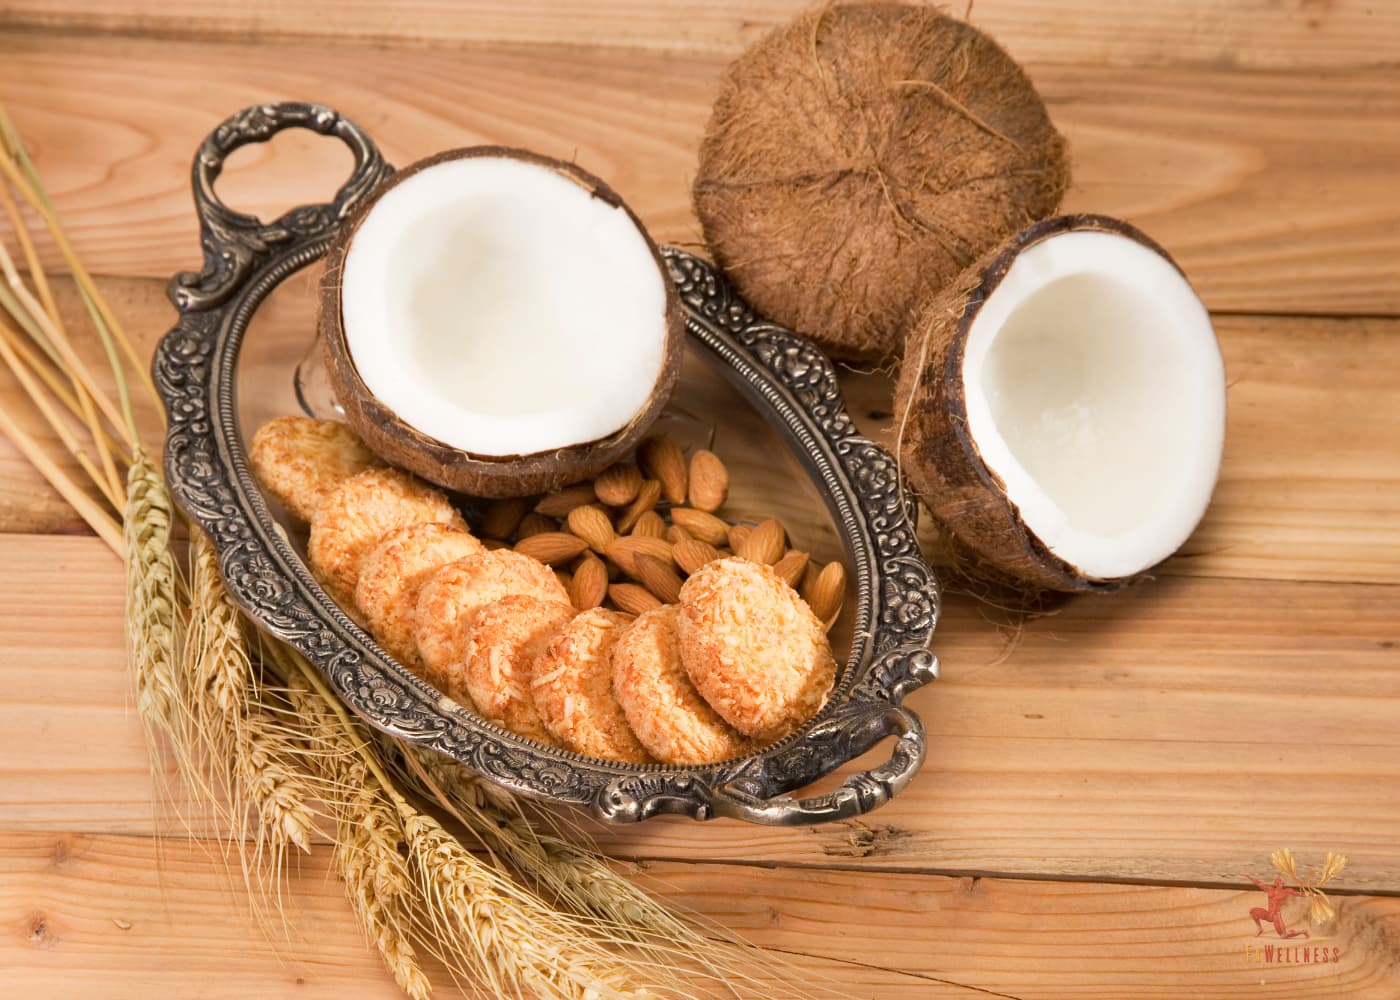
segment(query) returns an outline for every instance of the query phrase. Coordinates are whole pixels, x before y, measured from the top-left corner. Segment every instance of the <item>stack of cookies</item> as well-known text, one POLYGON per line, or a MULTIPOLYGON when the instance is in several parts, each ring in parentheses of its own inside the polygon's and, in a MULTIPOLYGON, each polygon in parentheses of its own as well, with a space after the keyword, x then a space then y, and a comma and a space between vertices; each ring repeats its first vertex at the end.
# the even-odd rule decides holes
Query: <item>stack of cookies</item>
POLYGON ((614 466, 596 480, 530 501, 499 501, 487 509, 474 535, 447 495, 403 472, 383 466, 343 424, 286 416, 260 428, 249 451, 255 473, 292 516, 309 522, 308 560, 330 596, 371 632, 389 654, 453 700, 519 735, 590 756, 637 763, 702 764, 736 757, 790 734, 821 708, 835 680, 835 663, 825 631, 838 614, 846 577, 839 562, 818 568, 801 552, 787 550, 781 524, 730 525, 715 514, 727 490, 727 473, 711 452, 697 452, 689 462, 668 438, 651 439, 638 452, 639 463, 614 466), (665 496, 670 519, 655 508, 665 496))

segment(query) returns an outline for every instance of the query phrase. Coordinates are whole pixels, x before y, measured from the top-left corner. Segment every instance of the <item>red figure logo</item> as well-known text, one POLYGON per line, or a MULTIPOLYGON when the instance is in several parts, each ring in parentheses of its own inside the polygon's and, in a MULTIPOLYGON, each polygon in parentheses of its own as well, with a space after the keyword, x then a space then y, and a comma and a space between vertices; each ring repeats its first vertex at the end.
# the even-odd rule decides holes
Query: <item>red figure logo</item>
POLYGON ((1291 897, 1304 897, 1305 893, 1285 885, 1281 874, 1269 885, 1250 875, 1249 880, 1268 895, 1268 907, 1253 907, 1249 912, 1257 928, 1256 937, 1263 933, 1263 925, 1265 921, 1272 923, 1278 936, 1283 939, 1304 938, 1310 937, 1308 930, 1290 929, 1286 925, 1282 911, 1284 903, 1291 897))

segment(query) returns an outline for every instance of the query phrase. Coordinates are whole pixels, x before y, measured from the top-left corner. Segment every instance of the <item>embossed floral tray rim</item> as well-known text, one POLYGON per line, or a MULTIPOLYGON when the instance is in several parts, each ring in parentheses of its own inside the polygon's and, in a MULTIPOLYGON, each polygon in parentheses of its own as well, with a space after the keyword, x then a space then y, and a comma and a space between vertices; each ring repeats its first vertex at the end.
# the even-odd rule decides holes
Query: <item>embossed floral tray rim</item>
POLYGON ((683 251, 665 247, 662 253, 682 295, 688 333, 786 440, 828 501, 855 570, 857 607, 851 654, 826 708, 794 735, 749 757, 702 767, 640 766, 605 761, 543 746, 486 723, 440 695, 387 656, 321 589, 279 529, 248 466, 236 415, 236 365, 245 331, 257 307, 284 278, 322 257, 337 226, 391 170, 364 130, 325 106, 299 102, 255 106, 230 117, 205 139, 194 158, 193 186, 204 257, 203 271, 176 274, 169 289, 180 319, 159 345, 152 367, 170 419, 164 461, 173 496, 214 542, 231 595, 261 628, 298 648, 325 676, 338 695, 372 726, 451 756, 503 785, 525 794, 587 806, 607 821, 634 821, 665 812, 705 819, 724 816, 773 825, 809 824, 857 816, 883 804, 905 787, 923 760, 926 738, 919 718, 900 704, 907 693, 935 678, 938 663, 927 647, 939 614, 939 586, 919 552, 897 468, 889 453, 857 433, 845 410, 832 364, 808 340, 756 317, 711 265, 683 251), (213 189, 229 153, 289 128, 302 128, 345 141, 355 157, 354 172, 329 203, 296 207, 270 223, 227 209, 213 189), (789 795, 892 736, 896 739, 887 763, 853 775, 834 791, 804 799, 789 795))

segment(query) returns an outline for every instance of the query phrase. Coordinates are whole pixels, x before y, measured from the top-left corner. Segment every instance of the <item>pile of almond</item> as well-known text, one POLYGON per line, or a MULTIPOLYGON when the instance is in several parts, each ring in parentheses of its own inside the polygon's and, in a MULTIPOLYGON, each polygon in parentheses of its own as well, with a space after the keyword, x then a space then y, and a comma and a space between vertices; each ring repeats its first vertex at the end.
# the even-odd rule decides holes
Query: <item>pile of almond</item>
POLYGON ((777 519, 732 523, 719 514, 729 492, 729 471, 713 451, 698 449, 688 458, 669 436, 657 434, 642 443, 633 462, 616 463, 594 479, 540 497, 500 500, 490 503, 476 529, 488 547, 511 547, 553 567, 579 611, 602 606, 635 615, 678 601, 683 580, 709 562, 734 554, 769 566, 800 594, 829 631, 840 613, 846 589, 846 572, 840 561, 820 565, 805 551, 789 547, 785 528, 777 519))

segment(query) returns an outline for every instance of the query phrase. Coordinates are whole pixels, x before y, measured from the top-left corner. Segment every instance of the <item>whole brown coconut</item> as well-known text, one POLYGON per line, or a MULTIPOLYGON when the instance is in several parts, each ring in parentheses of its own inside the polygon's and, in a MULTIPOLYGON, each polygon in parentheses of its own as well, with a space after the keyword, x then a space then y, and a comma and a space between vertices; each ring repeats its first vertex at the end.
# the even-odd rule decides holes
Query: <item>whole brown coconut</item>
POLYGON ((997 241, 1055 210, 1069 182, 1065 145, 1022 69, 987 35, 932 8, 884 3, 822 8, 773 31, 732 64, 725 75, 701 148, 693 202, 712 253, 743 295, 761 314, 809 335, 838 359, 868 361, 896 357, 916 308, 997 241))

